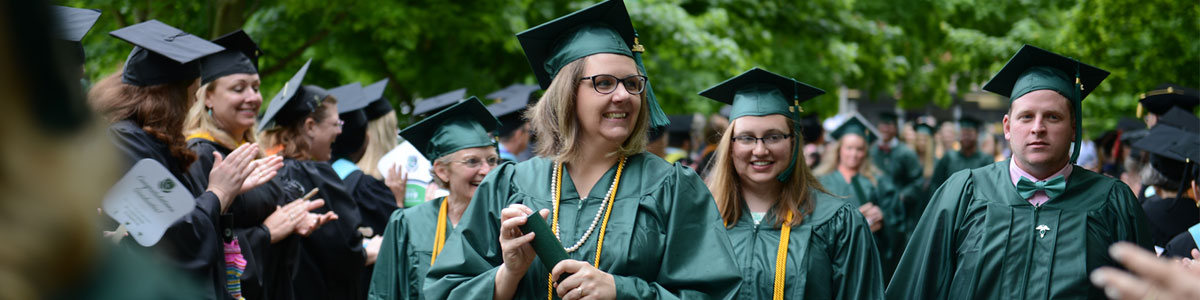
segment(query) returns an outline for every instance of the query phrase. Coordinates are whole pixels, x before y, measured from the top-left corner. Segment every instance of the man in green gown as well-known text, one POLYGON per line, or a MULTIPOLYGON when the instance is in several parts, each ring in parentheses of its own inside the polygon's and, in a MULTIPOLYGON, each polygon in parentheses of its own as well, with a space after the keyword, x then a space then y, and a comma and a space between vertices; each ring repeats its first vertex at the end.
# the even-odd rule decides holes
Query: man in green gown
POLYGON ((906 240, 912 226, 905 225, 910 223, 914 225, 920 214, 908 215, 906 208, 921 205, 924 201, 921 189, 922 184, 921 180, 923 168, 915 151, 897 138, 898 127, 897 123, 898 118, 897 114, 890 112, 880 113, 880 121, 877 126, 880 137, 879 141, 869 148, 869 156, 877 169, 886 176, 876 182, 880 185, 881 196, 891 198, 884 201, 893 203, 897 209, 887 211, 887 218, 892 220, 901 225, 895 230, 902 234, 901 245, 906 240), (910 218, 915 221, 907 222, 910 218))
POLYGON ((995 299, 1104 298, 1104 292, 1090 285, 1087 276, 1095 267, 1116 265, 1108 253, 1108 247, 1118 241, 1130 241, 1149 249, 1150 239, 1144 214, 1129 188, 1119 181, 1073 165, 1071 142, 1080 140, 1081 101, 1107 76, 1109 72, 1026 44, 983 89, 1011 98, 1011 108, 1003 120, 1005 134, 1014 155, 1008 160, 984 167, 955 173, 934 193, 910 241, 885 295, 890 299, 995 299))
MULTIPOLYGON (((443 203, 449 201, 446 197, 440 197, 411 208, 394 211, 389 219, 371 280, 368 299, 423 299, 422 288, 427 270, 438 256, 439 246, 453 229, 454 218, 448 215, 447 208, 443 203)), ((478 99, 472 97, 407 128, 399 133, 410 142, 431 162, 464 149, 492 146, 496 144, 488 133, 497 129, 501 125, 478 99)))
POLYGON ((973 169, 985 166, 994 163, 994 158, 990 155, 985 153, 981 153, 978 148, 978 129, 981 123, 979 120, 969 116, 964 116, 959 122, 960 134, 960 150, 955 150, 947 149, 946 153, 937 161, 935 165, 931 183, 931 189, 935 189, 945 182, 950 175, 961 170, 973 169))

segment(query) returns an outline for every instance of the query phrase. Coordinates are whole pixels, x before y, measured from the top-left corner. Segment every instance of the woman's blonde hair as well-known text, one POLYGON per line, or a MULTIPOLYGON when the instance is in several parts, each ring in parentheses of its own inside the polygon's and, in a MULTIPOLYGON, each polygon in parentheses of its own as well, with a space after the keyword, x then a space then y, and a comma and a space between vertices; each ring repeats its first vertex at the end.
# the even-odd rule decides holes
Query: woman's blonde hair
POLYGON ((207 133, 213 137, 215 142, 229 149, 236 149, 240 142, 253 143, 257 141, 256 137, 257 133, 256 126, 252 126, 247 130, 243 134, 239 139, 235 139, 227 132, 219 127, 205 104, 208 98, 216 89, 216 83, 221 81, 222 77, 211 82, 201 85, 196 92, 196 99, 187 112, 183 127, 184 136, 201 133, 207 133))
MULTIPOLYGON (((574 161, 580 154, 580 150, 583 146, 579 138, 580 132, 576 110, 577 92, 579 88, 579 78, 583 77, 583 73, 588 57, 584 57, 568 64, 560 70, 538 102, 531 108, 526 111, 525 115, 538 142, 534 150, 536 155, 560 162, 574 161)), ((645 151, 649 121, 649 115, 646 92, 637 95, 641 102, 635 125, 630 135, 618 150, 608 155, 631 156, 645 151)))
MULTIPOLYGON (((823 159, 819 165, 812 171, 818 176, 823 176, 836 172, 840 162, 840 147, 842 143, 842 139, 838 139, 829 144, 825 152, 830 159, 823 159), (831 151, 833 155, 828 155, 831 151)), ((865 149, 864 147, 864 156, 860 165, 857 170, 857 173, 867 178, 872 184, 876 184, 876 176, 880 172, 873 164, 870 158, 869 150, 870 144, 866 143, 864 138, 865 149)), ((843 134, 843 138, 847 136, 843 134)))
POLYGON ((357 165, 363 173, 382 180, 382 171, 377 168, 378 163, 383 156, 398 145, 397 124, 397 116, 394 110, 374 120, 369 121, 367 127, 367 143, 365 152, 358 162, 357 165))
POLYGON ((333 96, 327 96, 321 102, 306 118, 300 118, 292 124, 279 124, 262 132, 259 138, 263 143, 265 149, 269 149, 280 147, 280 151, 277 154, 283 157, 299 160, 308 160, 312 159, 309 149, 310 141, 304 135, 304 131, 305 119, 310 118, 319 123, 324 121, 329 110, 335 109, 337 101, 333 96))
MULTIPOLYGON (((815 192, 827 193, 815 176, 809 170, 802 149, 804 140, 801 132, 795 130, 797 122, 788 117, 792 148, 796 161, 792 175, 783 182, 780 199, 773 205, 774 217, 777 226, 793 226, 801 224, 807 214, 812 212, 816 196, 815 192), (787 213, 793 214, 793 219, 791 223, 785 224, 787 213)), ((727 227, 736 224, 742 213, 741 181, 737 172, 733 165, 731 136, 737 123, 735 118, 724 130, 714 155, 715 163, 711 167, 712 171, 706 182, 727 227)))
POLYGON ((935 153, 933 145, 933 139, 932 135, 926 133, 916 132, 913 136, 913 140, 911 143, 917 155, 922 166, 922 176, 927 178, 932 176, 935 161, 934 157, 935 153))

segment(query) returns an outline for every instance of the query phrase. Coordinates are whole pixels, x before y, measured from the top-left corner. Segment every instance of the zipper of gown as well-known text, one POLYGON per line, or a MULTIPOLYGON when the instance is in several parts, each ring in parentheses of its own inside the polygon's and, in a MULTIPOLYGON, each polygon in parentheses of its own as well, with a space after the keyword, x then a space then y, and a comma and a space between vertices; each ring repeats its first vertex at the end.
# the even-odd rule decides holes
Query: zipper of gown
MULTIPOLYGON (((1037 241, 1035 236, 1034 231, 1030 231, 1030 243, 1026 258, 1024 272, 1022 279, 1022 284, 1019 290, 1022 294, 1020 298, 1025 298, 1027 291, 1029 280, 1030 269, 1032 268, 1032 260, 1037 241)), ((1033 215, 1033 224, 1037 224, 1040 208, 1040 206, 1034 206, 1033 215)))

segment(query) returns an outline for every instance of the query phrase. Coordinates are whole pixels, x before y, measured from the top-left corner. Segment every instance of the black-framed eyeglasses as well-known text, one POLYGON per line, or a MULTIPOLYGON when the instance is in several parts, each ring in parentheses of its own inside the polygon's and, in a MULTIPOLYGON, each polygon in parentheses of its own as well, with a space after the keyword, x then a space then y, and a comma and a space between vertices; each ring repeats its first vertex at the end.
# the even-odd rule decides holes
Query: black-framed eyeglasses
POLYGON ((491 167, 494 167, 498 165, 499 161, 499 157, 489 157, 485 160, 473 157, 463 160, 450 160, 450 162, 461 163, 468 168, 473 169, 479 168, 484 163, 491 167))
POLYGON ((605 74, 600 74, 587 77, 580 78, 580 80, 591 80, 594 90, 601 94, 612 94, 616 89, 618 84, 623 85, 628 93, 635 95, 642 93, 645 89, 649 77, 642 75, 633 75, 623 78, 617 78, 616 76, 605 74))
POLYGON ((755 146, 760 140, 766 145, 776 145, 794 136, 793 134, 768 134, 768 135, 761 137, 746 135, 735 136, 731 138, 736 144, 743 146, 755 146))

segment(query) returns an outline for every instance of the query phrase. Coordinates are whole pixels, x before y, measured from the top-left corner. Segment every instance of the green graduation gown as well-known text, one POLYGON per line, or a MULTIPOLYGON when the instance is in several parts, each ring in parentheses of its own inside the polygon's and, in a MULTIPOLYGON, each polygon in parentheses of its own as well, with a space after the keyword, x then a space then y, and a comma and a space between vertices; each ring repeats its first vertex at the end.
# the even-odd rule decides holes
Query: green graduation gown
MULTIPOLYGON (((613 275, 617 299, 733 298, 741 279, 730 242, 708 189, 694 171, 679 164, 671 165, 656 156, 644 152, 628 158, 615 198, 598 268, 613 275)), ((429 272, 424 289, 427 299, 485 299, 493 296, 495 274, 502 262, 502 250, 498 240, 500 211, 511 204, 521 203, 535 210, 553 209, 551 183, 553 162, 537 157, 518 164, 506 163, 493 170, 481 184, 454 233, 450 235, 443 251, 429 272)), ((586 201, 582 201, 569 175, 564 170, 559 220, 561 238, 570 246, 587 230, 617 170, 616 163, 599 180, 588 194, 586 201)), ((535 260, 517 286, 516 299, 545 299, 547 291, 547 277, 551 267, 535 260)), ((596 230, 578 250, 568 254, 570 258, 594 264, 600 227, 597 223, 596 230)))
MULTIPOLYGON (((368 299, 375 300, 410 299, 422 299, 422 286, 429 268, 438 224, 437 219, 441 203, 445 201, 445 197, 440 197, 411 208, 397 210, 392 213, 383 236, 384 240, 377 258, 369 289, 368 299)), ((445 220, 442 226, 450 226, 449 220, 445 220)), ((448 235, 453 230, 446 230, 448 235)))
POLYGON ((1116 266, 1107 251, 1111 244, 1124 239, 1149 249, 1151 240, 1144 214, 1129 188, 1120 181, 1074 166, 1061 195, 1036 208, 1019 195, 1009 176, 1009 161, 1003 161, 981 168, 955 173, 934 194, 900 262, 895 276, 888 286, 886 297, 890 299, 1104 299, 1104 293, 1089 282, 1088 274, 1099 266, 1116 266))
POLYGON ((824 188, 830 193, 838 197, 844 197, 845 201, 852 205, 856 211, 861 206, 867 203, 878 205, 884 214, 884 221, 883 228, 873 234, 879 255, 885 280, 894 272, 895 266, 903 249, 900 244, 900 236, 896 228, 900 226, 899 222, 890 218, 888 213, 893 210, 889 204, 881 202, 878 189, 869 179, 857 173, 851 180, 852 184, 845 181, 843 176, 838 170, 818 178, 824 188))
POLYGON ((902 235, 901 243, 907 240, 908 235, 919 219, 927 200, 927 193, 922 190, 924 182, 922 176, 923 167, 914 150, 902 143, 898 144, 887 151, 882 150, 878 144, 870 148, 870 156, 874 164, 888 179, 879 181, 880 190, 887 192, 880 193, 886 198, 884 202, 892 202, 892 208, 885 212, 888 218, 893 219, 900 226, 895 230, 902 235))
MULTIPOLYGON (((857 207, 830 195, 813 191, 816 200, 812 213, 806 216, 801 224, 791 227, 788 243, 784 290, 784 299, 883 299, 883 280, 880 262, 870 230, 857 207)), ((771 299, 774 294, 775 269, 781 230, 774 227, 773 213, 768 213, 761 224, 755 224, 748 210, 743 207, 743 214, 734 225, 727 229, 744 280, 738 293, 738 299, 771 299)))
POLYGON ((972 169, 986 166, 995 162, 993 157, 985 155, 978 151, 970 156, 963 155, 960 151, 954 150, 948 150, 935 164, 930 189, 935 190, 943 183, 945 182, 950 175, 961 170, 972 169))

